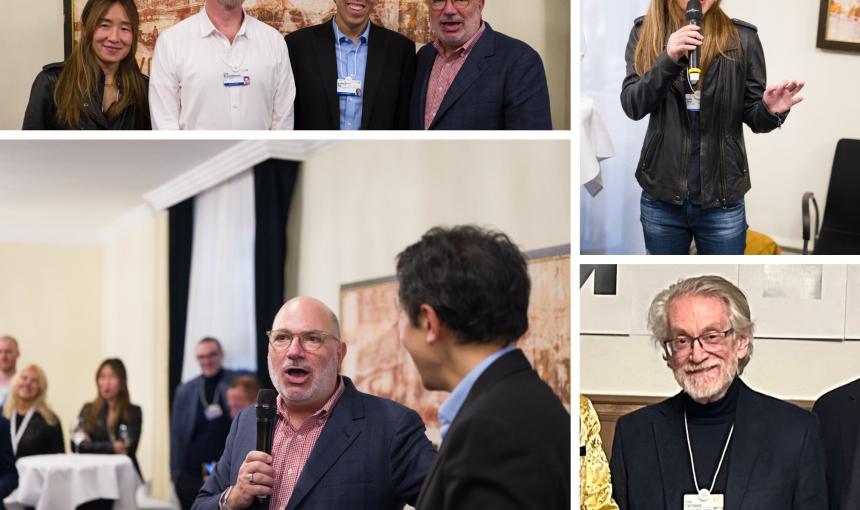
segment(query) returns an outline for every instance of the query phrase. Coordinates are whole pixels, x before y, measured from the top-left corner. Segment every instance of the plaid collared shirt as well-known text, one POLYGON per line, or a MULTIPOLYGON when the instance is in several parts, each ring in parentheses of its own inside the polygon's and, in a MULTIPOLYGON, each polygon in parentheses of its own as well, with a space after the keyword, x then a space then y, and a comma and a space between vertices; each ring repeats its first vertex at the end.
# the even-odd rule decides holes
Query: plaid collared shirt
POLYGON ((326 423, 331 411, 338 401, 344 391, 344 384, 339 375, 336 390, 320 410, 315 413, 296 431, 289 423, 289 414, 286 404, 279 394, 277 401, 277 413, 279 418, 275 428, 273 440, 273 466, 275 473, 273 492, 270 509, 282 509, 288 504, 296 485, 298 479, 326 423))
POLYGON ((437 114, 446 94, 457 75, 465 63, 470 53, 485 30, 486 25, 482 22, 481 26, 477 32, 459 48, 452 52, 448 57, 444 57, 444 49, 438 39, 432 42, 437 54, 428 82, 424 119, 424 128, 428 129, 437 114))

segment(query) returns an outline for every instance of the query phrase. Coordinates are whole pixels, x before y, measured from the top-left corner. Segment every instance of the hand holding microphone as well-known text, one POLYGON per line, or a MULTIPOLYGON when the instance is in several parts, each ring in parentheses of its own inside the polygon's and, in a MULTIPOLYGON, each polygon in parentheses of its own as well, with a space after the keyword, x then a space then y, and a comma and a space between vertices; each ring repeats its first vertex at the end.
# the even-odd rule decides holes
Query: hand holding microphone
POLYGON ((272 435, 275 423, 277 393, 273 390, 263 389, 258 392, 256 407, 257 431, 256 450, 248 452, 238 473, 236 483, 231 490, 227 499, 228 506, 234 510, 240 510, 249 507, 253 502, 254 498, 263 501, 271 495, 273 490, 275 473, 272 465, 273 459, 271 455, 272 447, 272 435))
POLYGON ((700 27, 695 25, 686 25, 677 31, 671 34, 668 40, 666 50, 669 57, 673 62, 678 63, 682 57, 701 46, 703 38, 700 27))

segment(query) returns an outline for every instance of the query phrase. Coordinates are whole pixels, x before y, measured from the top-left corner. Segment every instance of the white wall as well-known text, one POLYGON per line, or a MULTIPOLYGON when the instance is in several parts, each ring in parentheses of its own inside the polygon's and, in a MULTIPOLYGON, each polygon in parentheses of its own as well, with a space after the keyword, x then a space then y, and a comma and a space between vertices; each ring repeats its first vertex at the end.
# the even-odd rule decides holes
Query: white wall
MULTIPOLYGON (((4 90, 4 101, 0 102, 0 129, 20 129, 31 86, 34 78, 44 64, 63 60, 63 0, 40 0, 32 2, 6 2, 4 13, 0 18, 0 48, 7 48, 0 59, 5 69, 14 69, 0 76, 0 90, 4 90)), ((554 129, 568 129, 570 124, 570 3, 566 0, 530 0, 526 9, 517 0, 486 0, 484 16, 497 30, 528 42, 541 56, 547 69, 554 129)))
POLYGON ((394 257, 431 227, 440 224, 474 223, 493 226, 505 232, 524 250, 570 243, 570 147, 567 141, 477 141, 461 142, 441 141, 339 142, 304 163, 290 213, 288 234, 290 267, 287 282, 287 296, 308 294, 318 297, 335 311, 339 310, 339 285, 395 274, 394 257))
POLYGON ((806 99, 793 110, 783 128, 767 135, 754 135, 747 129, 745 135, 753 188, 747 196, 747 213, 749 226, 799 248, 801 243, 800 200, 804 191, 813 191, 818 199, 822 214, 836 143, 839 138, 860 138, 860 103, 850 99, 860 80, 860 54, 820 50, 815 47, 820 1, 795 1, 779 2, 777 9, 771 1, 725 0, 722 6, 729 15, 756 24, 765 51, 769 84, 791 78, 808 82, 802 94, 806 99))
POLYGON ((0 129, 20 129, 33 80, 44 64, 63 60, 63 0, 39 0, 20 2, 3 2, 3 12, 0 18, 0 46, 3 50, 0 56, 0 64, 5 71, 0 74, 0 88, 3 92, 3 99, 0 103, 0 129))

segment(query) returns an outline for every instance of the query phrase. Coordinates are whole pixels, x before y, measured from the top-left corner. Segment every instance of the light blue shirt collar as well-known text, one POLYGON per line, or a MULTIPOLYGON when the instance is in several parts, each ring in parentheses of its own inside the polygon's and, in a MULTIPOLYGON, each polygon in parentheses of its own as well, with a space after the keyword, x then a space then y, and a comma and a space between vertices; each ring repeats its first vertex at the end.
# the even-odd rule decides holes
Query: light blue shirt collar
POLYGON ((450 426, 456 417, 476 381, 485 370, 493 363, 503 355, 516 349, 516 346, 511 346, 500 349, 486 358, 464 377, 451 393, 438 410, 438 416, 440 423, 441 444, 447 433, 450 426))
MULTIPOLYGON (((339 28, 334 17, 333 16, 332 21, 336 42, 340 42, 345 39, 351 41, 351 39, 342 32, 339 28)), ((371 23, 369 20, 365 29, 359 37, 359 42, 366 44, 369 37, 369 32, 371 23)))

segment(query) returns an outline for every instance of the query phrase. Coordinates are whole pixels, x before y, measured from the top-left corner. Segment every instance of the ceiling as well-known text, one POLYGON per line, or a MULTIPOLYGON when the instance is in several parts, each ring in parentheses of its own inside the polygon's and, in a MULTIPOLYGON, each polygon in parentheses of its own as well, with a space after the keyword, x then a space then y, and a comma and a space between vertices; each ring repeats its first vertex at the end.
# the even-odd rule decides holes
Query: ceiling
POLYGON ((240 142, 236 141, 189 140, 175 141, 143 140, 77 140, 0 140, 0 241, 98 243, 101 232, 125 213, 146 204, 144 194, 157 188, 223 153, 240 142))

